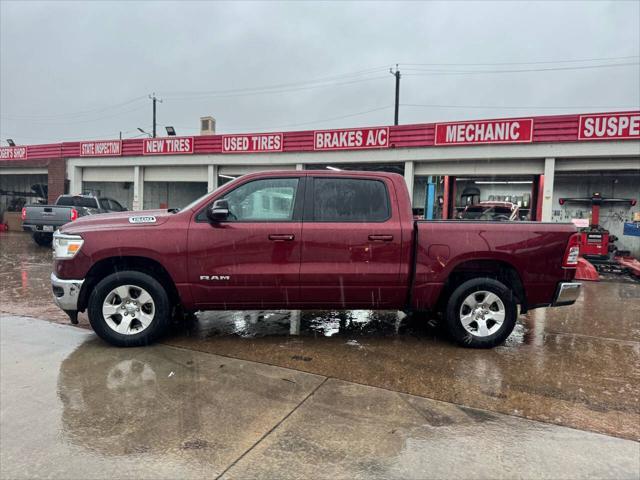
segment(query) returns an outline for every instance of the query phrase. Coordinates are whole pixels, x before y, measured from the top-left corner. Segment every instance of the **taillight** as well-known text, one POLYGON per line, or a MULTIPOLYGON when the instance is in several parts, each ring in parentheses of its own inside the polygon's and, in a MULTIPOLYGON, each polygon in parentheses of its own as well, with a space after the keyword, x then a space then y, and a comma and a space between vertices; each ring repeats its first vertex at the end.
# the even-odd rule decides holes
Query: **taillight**
POLYGON ((26 208, 22 208, 21 215, 21 217, 23 221, 26 220, 26 208))
POLYGON ((566 248, 562 266, 566 268, 576 268, 577 266, 579 254, 579 240, 580 236, 576 233, 570 237, 566 248))
POLYGON ((78 217, 78 212, 75 208, 71 208, 70 215, 70 220, 73 221, 77 219, 78 217))

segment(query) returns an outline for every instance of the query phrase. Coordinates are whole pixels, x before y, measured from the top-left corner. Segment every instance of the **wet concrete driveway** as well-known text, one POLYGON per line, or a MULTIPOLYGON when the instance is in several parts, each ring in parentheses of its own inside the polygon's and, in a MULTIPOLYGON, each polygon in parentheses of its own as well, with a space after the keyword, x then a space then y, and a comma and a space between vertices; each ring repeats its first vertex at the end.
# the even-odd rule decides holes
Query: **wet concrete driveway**
POLYGON ((97 340, 91 332, 30 318, 0 315, 0 425, 0 478, 30 478, 367 478, 637 478, 640 468, 637 442, 459 406, 299 371, 163 345, 134 349, 115 349, 97 340))
MULTIPOLYGON (((419 397, 424 397, 469 407, 635 440, 640 440, 640 285, 629 281, 587 283, 582 296, 576 306, 537 310, 521 316, 516 330, 504 346, 488 351, 462 349, 449 342, 436 326, 406 318, 396 312, 210 312, 198 314, 198 320, 174 331, 163 342, 195 355, 196 351, 287 368, 329 379, 322 388, 349 382, 419 397)), ((27 235, 0 233, 0 286, 2 297, 0 312, 36 317, 67 324, 66 316, 51 303, 48 279, 51 269, 51 251, 33 245, 27 235)), ((273 448, 293 448, 285 438, 267 449, 268 441, 253 451, 276 458, 273 448)), ((116 356, 124 354, 119 350, 105 348, 96 340, 92 345, 116 356)), ((252 476, 254 471, 241 460, 234 466, 252 476)), ((87 326, 86 316, 80 316, 81 326, 87 326)), ((305 440, 315 445, 319 438, 313 437, 305 440)), ((635 457, 640 457, 640 449, 635 442, 635 457)), ((501 476, 487 470, 483 476, 501 476)), ((68 327, 62 331, 76 332, 80 329, 68 327)), ((354 471, 343 470, 345 476, 355 475, 354 471)), ((459 426, 454 420, 450 429, 457 430, 459 426)), ((314 395, 309 401, 317 402, 321 397, 314 395)), ((446 417, 459 418, 451 412, 446 417)), ((301 434, 293 428, 291 435, 301 434)), ((354 429, 353 436, 363 433, 354 429)), ((362 414, 354 411, 354 419, 362 414)))

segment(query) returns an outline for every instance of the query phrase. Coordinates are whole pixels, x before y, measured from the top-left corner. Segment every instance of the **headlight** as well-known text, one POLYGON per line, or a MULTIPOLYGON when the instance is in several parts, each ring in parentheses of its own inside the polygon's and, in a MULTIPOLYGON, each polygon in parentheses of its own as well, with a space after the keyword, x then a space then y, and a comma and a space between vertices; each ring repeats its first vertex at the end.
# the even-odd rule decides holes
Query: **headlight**
POLYGON ((53 236, 53 253, 54 259, 72 259, 82 247, 84 240, 79 235, 73 235, 63 234, 56 232, 53 236))

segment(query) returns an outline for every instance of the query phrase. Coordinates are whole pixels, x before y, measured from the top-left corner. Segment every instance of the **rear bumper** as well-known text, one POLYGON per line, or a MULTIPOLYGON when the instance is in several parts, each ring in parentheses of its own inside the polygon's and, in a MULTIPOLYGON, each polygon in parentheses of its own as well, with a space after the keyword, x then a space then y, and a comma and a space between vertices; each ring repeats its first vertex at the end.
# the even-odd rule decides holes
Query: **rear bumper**
POLYGON ((578 299, 581 290, 582 284, 577 282, 560 282, 558 285, 552 306, 561 306, 570 305, 574 303, 578 299))
POLYGON ((51 275, 51 284, 53 292, 54 301, 58 307, 65 311, 77 311, 78 300, 81 288, 85 280, 69 280, 59 279, 53 272, 51 275))
POLYGON ((23 224, 21 228, 25 231, 36 233, 36 232, 45 233, 52 233, 63 225, 47 224, 23 224), (45 226, 47 227, 51 227, 51 229, 47 231, 44 230, 45 226))

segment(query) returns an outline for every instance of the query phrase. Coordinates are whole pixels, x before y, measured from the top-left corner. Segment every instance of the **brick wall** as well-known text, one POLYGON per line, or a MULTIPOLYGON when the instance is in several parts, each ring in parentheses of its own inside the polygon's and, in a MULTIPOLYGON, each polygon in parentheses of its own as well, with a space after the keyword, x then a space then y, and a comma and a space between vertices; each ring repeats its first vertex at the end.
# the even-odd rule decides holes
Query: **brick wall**
POLYGON ((51 204, 61 195, 65 193, 66 183, 66 163, 64 159, 50 159, 48 166, 48 203, 51 204))

